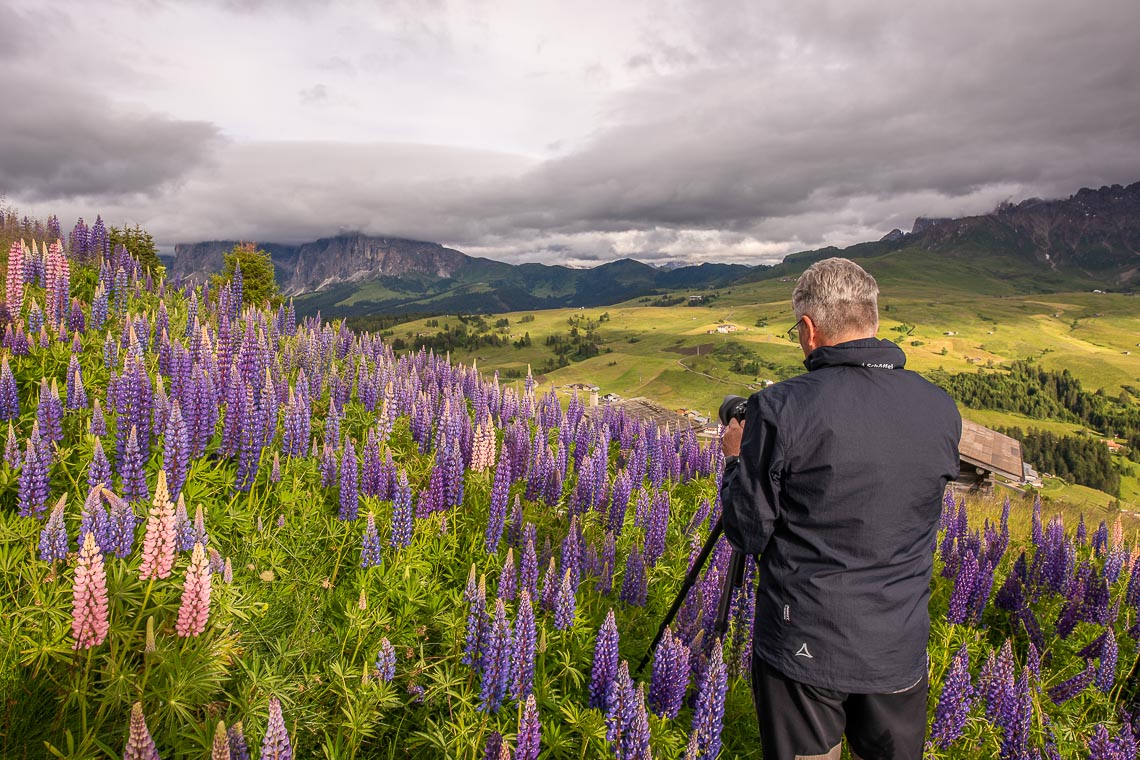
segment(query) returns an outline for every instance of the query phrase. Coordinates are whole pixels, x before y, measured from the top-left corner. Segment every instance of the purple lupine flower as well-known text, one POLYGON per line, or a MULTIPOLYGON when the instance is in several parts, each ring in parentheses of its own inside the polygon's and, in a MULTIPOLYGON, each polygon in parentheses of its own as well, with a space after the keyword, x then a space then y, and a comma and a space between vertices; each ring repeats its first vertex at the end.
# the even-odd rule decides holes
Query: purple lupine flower
POLYGON ((560 566, 571 574, 570 585, 576 590, 580 582, 582 557, 581 534, 577 516, 572 516, 567 534, 563 540, 561 547, 560 566))
POLYGON ((4 451, 4 462, 13 470, 18 469, 22 464, 22 460, 19 451, 19 447, 14 428, 11 421, 9 421, 8 432, 6 439, 4 451))
POLYGON ((74 410, 85 409, 89 402, 88 396, 83 382, 81 370, 76 353, 71 354, 66 384, 67 410, 74 410))
POLYGON ((1003 733, 1001 748, 1001 757, 1005 760, 1016 760, 1029 757, 1029 744, 1032 716, 1032 691, 1029 684, 1030 676, 1027 668, 1023 668, 1022 675, 1011 689, 1007 699, 1001 722, 1003 733))
POLYGON ((513 549, 509 547, 499 578, 497 586, 497 594, 498 598, 508 601, 514 600, 518 589, 517 572, 513 557, 513 549))
POLYGON ((533 694, 528 694, 521 711, 514 760, 537 760, 541 745, 541 727, 535 698, 533 694))
POLYGON ((485 577, 481 576, 475 593, 469 601, 469 608, 466 629, 464 651, 460 662, 479 670, 481 666, 484 641, 487 630, 486 596, 485 589, 485 577))
POLYGON ((626 604, 638 606, 644 606, 647 599, 647 582, 645 568, 641 553, 636 543, 628 555, 623 576, 623 582, 619 597, 626 604))
POLYGON ((606 740, 617 751, 620 747, 623 724, 623 715, 629 710, 627 706, 631 699, 634 688, 631 680, 627 661, 620 660, 614 680, 608 694, 605 716, 606 740))
POLYGON ((140 448, 138 431, 136 427, 132 426, 124 451, 120 472, 120 476, 122 483, 123 496, 130 502, 140 502, 149 500, 150 494, 144 471, 144 456, 140 448))
POLYGON ((171 406, 165 432, 165 446, 163 456, 163 469, 167 471, 168 482, 171 498, 176 498, 180 495, 188 474, 190 454, 187 428, 178 401, 174 400, 171 406))
POLYGON ((654 713, 664 718, 675 719, 684 703, 684 698, 688 688, 690 672, 689 648, 667 628, 654 654, 651 683, 649 695, 649 704, 654 713))
POLYGON ((1003 718, 1009 717, 1013 708, 1011 704, 1012 694, 1015 684, 1014 665, 1011 642, 1007 638, 995 658, 992 668, 987 668, 987 676, 982 679, 986 704, 986 718, 998 725, 1004 725, 1003 718))
POLYGON ((524 587, 519 594, 519 604, 514 623, 511 660, 512 664, 511 695, 514 700, 521 701, 532 692, 533 686, 537 640, 536 635, 536 623, 533 605, 529 592, 524 587))
POLYGON ((497 731, 492 731, 488 736, 487 740, 484 747, 484 760, 501 760, 504 752, 506 753, 508 760, 510 756, 509 750, 505 745, 502 735, 497 731))
POLYGON ((340 505, 339 516, 340 520, 357 520, 360 497, 358 487, 359 465, 352 437, 346 437, 342 454, 340 472, 340 490, 339 499, 340 505))
POLYGON ((540 598, 540 607, 544 610, 550 612, 554 611, 560 585, 556 561, 554 557, 550 557, 549 563, 546 571, 543 577, 540 598))
POLYGON ((176 551, 181 552, 192 551, 195 541, 195 534, 194 527, 188 515, 184 500, 180 497, 176 502, 174 518, 174 522, 176 541, 176 551))
POLYGON ((292 760, 293 756, 290 740, 282 714, 280 703, 276 697, 271 697, 269 701, 269 713, 266 731, 262 741, 260 759, 265 760, 292 760))
POLYGON ((718 756, 721 746, 721 734, 723 723, 725 698, 727 687, 727 670, 724 663, 721 643, 718 638, 714 642, 708 662, 699 686, 693 715, 692 734, 696 737, 699 750, 692 760, 711 760, 718 756))
POLYGON ((101 490, 102 496, 109 502, 109 512, 107 532, 110 551, 120 558, 127 558, 133 550, 138 519, 129 503, 116 495, 104 486, 101 490))
POLYGON ((1054 704, 1060 705, 1074 698, 1094 682, 1096 671, 1093 661, 1089 659, 1084 670, 1067 680, 1049 689, 1048 693, 1054 704))
POLYGON ((520 567, 519 580, 520 589, 527 591, 531 597, 534 597, 537 591, 539 575, 538 562, 534 546, 533 525, 528 523, 529 532, 524 541, 523 553, 520 567))
POLYGON ((572 627, 575 618, 576 604, 576 591, 571 582, 571 573, 568 568, 563 576, 555 602, 555 618, 554 625, 557 630, 563 630, 572 627))
POLYGON ((0 420, 17 420, 20 414, 18 390, 14 376, 9 365, 7 353, 0 360, 0 420))
POLYGON ((58 395, 58 387, 54 377, 50 385, 46 379, 41 380, 39 401, 36 418, 42 435, 45 440, 58 443, 63 440, 62 420, 63 414, 63 407, 58 395))
POLYGON ((588 707, 599 709, 605 709, 608 703, 609 692, 612 687, 617 674, 619 659, 619 635, 616 625, 614 611, 610 609, 605 620, 599 629, 596 639, 589 691, 588 707))
POLYGON ((61 497, 52 511, 41 532, 39 540, 39 560, 47 562, 66 559, 69 547, 68 538, 64 524, 63 515, 65 503, 65 497, 61 497))
POLYGON ((654 498, 648 515, 644 548, 644 558, 647 565, 652 567, 663 554, 665 550, 670 508, 669 491, 662 490, 658 492, 654 498))
POLYGON ((49 493, 49 478, 47 467, 42 458, 33 439, 29 438, 27 443, 22 467, 19 474, 17 500, 19 507, 19 515, 23 517, 38 515, 44 510, 49 493))
POLYGON ((620 760, 652 760, 649 743, 650 738, 648 720, 645 703, 644 685, 632 689, 623 705, 621 737, 617 755, 620 760))
POLYGON ((502 599, 497 599, 485 646, 482 653, 482 674, 479 711, 497 713, 506 695, 510 680, 511 629, 502 599))
POLYGON ((361 554, 361 566, 365 568, 379 566, 382 562, 382 549, 373 514, 368 512, 366 527, 362 537, 361 554))
POLYGON ((506 450, 505 442, 497 464, 492 488, 490 505, 485 535, 485 546, 488 553, 493 554, 497 552, 498 547, 505 524, 511 475, 509 457, 506 450))
POLYGON ((520 498, 518 494, 516 494, 507 524, 508 543, 512 546, 521 550, 522 546, 524 521, 524 516, 520 498))
POLYGON ((102 502, 101 493, 102 486, 98 485, 90 489, 82 509, 78 537, 78 543, 81 548, 88 533, 92 533, 96 544, 102 552, 107 553, 111 552, 109 529, 109 519, 102 502))
POLYGON ((414 515, 411 490, 408 481, 406 472, 401 469, 393 497, 393 511, 390 544, 395 547, 407 547, 411 545, 414 527, 414 515))
POLYGON ((1110 693, 1115 682, 1115 675, 1118 659, 1119 649, 1113 630, 1111 626, 1105 628, 1104 639, 1099 654, 1099 664, 1096 671, 1095 680, 1096 687, 1106 694, 1110 693))
POLYGON ((380 647, 375 664, 376 677, 383 682, 390 682, 394 679, 395 675, 396 656, 394 648, 387 638, 382 638, 380 647))
POLYGON ((951 667, 946 677, 930 731, 931 741, 939 747, 946 748, 962 735, 973 701, 974 694, 969 671, 969 653, 964 642, 954 657, 951 667))
POLYGON ((94 401, 92 417, 89 428, 89 433, 97 437, 105 436, 107 432, 106 424, 100 402, 97 397, 94 401))

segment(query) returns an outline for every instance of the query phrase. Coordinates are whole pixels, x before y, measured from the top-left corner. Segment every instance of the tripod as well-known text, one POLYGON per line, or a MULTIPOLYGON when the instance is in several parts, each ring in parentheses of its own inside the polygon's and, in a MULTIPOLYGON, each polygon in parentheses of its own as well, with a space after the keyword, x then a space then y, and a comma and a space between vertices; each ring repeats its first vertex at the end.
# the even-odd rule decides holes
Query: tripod
MULTIPOLYGON (((668 627, 685 601, 688 593, 698 578, 723 531, 722 519, 718 518, 700 552, 686 575, 679 591, 635 673, 640 673, 648 662, 668 627)), ((732 548, 728 569, 721 591, 714 630, 718 636, 723 636, 727 631, 733 591, 742 586, 745 566, 745 555, 736 549, 732 548)))

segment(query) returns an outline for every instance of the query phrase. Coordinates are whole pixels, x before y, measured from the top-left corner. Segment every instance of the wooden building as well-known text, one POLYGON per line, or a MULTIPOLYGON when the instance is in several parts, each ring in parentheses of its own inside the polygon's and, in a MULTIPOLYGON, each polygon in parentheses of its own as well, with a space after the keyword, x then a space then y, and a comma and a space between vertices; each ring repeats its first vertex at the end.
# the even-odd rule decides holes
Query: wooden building
POLYGON ((952 485, 957 491, 978 491, 989 493, 993 491, 995 474, 1016 483, 1022 483, 1024 476, 1021 442, 963 418, 962 434, 959 446, 960 456, 960 470, 958 478, 952 485))

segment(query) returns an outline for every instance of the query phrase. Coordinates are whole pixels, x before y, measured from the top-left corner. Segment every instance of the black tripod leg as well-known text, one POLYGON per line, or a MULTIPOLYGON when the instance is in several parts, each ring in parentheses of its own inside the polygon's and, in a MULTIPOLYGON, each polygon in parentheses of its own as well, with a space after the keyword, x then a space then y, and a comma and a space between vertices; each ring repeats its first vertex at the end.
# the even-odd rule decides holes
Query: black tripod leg
POLYGON ((745 555, 733 548, 727 572, 722 587, 714 629, 718 636, 722 636, 728 631, 728 620, 734 591, 742 586, 745 566, 745 555))
POLYGON ((662 638, 666 629, 673 620, 686 598, 688 593, 699 577, 701 572, 723 531, 723 524, 719 518, 713 526, 708 538, 685 578, 678 594, 670 607, 645 655, 634 672, 639 674, 648 662, 654 650, 662 638))

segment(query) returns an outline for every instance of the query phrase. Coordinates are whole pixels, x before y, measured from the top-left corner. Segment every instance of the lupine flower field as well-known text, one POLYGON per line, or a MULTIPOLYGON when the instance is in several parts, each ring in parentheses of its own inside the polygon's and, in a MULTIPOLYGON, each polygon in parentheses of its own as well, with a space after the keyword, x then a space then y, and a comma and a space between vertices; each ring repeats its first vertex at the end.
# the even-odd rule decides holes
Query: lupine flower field
MULTIPOLYGON (((81 222, 63 245, 57 219, 51 221, 52 242, 15 243, 8 253, 0 355, 0 484, 0 757, 247 758, 668 758, 761 757, 747 680, 753 615, 754 566, 736 595, 729 632, 721 641, 711 628, 729 553, 723 541, 643 673, 636 666, 718 513, 719 446, 688 433, 655 428, 614 410, 536 393, 533 378, 516 387, 424 351, 398 356, 380 338, 314 319, 297 322, 290 305, 246 304, 240 270, 220 287, 165 281, 81 222)), ((1140 634, 1140 561, 1121 524, 1069 525, 1040 504, 958 500, 948 492, 934 554, 928 755, 937 758, 1136 758, 1137 639, 1140 634)))

